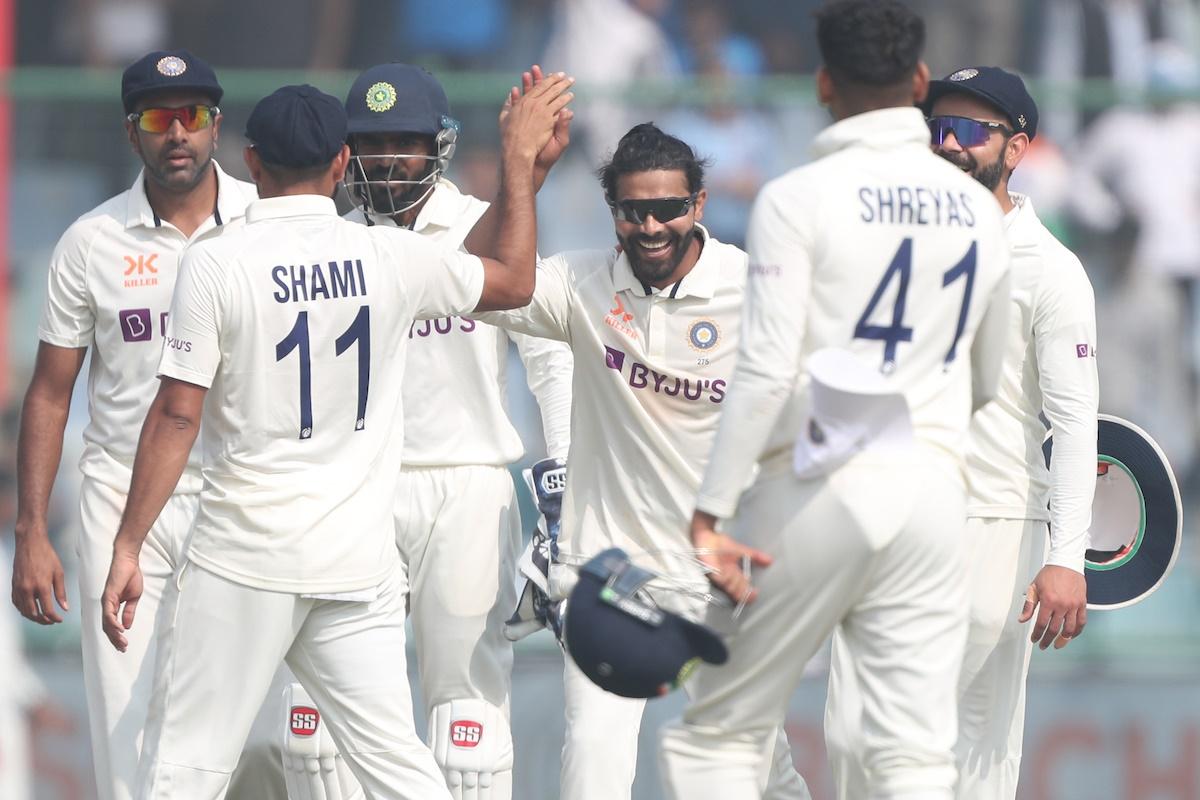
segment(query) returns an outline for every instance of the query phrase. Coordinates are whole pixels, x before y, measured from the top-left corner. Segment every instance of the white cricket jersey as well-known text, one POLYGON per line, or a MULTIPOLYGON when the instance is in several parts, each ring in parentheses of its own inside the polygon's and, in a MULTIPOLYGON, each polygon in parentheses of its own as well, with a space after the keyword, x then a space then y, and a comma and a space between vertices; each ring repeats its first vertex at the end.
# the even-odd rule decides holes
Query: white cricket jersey
MULTIPOLYGON (((39 340, 64 348, 92 348, 88 380, 89 422, 83 433, 85 445, 79 466, 84 474, 122 492, 128 492, 139 435, 148 409, 158 389, 157 372, 180 254, 188 244, 224 231, 227 223, 243 218, 247 204, 258 196, 254 185, 231 178, 214 162, 219 189, 213 214, 189 238, 154 212, 146 195, 142 171, 130 189, 110 199, 74 222, 58 241, 50 265, 47 297, 39 328, 39 340)), ((200 452, 196 447, 175 491, 191 494, 200 490, 200 452)))
POLYGON ((302 194, 252 202, 242 228, 189 249, 182 263, 160 367, 161 374, 209 388, 202 425, 204 487, 188 558, 237 583, 274 591, 329 593, 363 590, 380 584, 397 560, 392 512, 404 436, 400 385, 410 325, 416 317, 466 313, 477 305, 485 278, 480 260, 467 254, 442 248, 409 231, 359 225, 340 219, 330 198, 302 194))
POLYGON ((986 311, 988 348, 997 354, 989 374, 994 382, 1002 345, 1009 259, 998 202, 984 187, 930 151, 928 129, 919 110, 898 107, 856 115, 830 126, 813 142, 815 161, 765 185, 755 203, 748 234, 750 263, 746 315, 737 368, 697 507, 719 517, 731 517, 754 462, 790 458, 808 406, 804 365, 810 353, 826 347, 841 348, 876 366, 908 403, 917 444, 930 453, 948 458, 960 472, 965 468, 966 437, 972 406, 971 348, 986 311))
POLYGON ((1095 306, 1092 287, 1080 261, 1043 226, 1026 196, 1011 194, 1015 206, 1004 218, 1012 259, 1009 334, 997 398, 973 416, 968 458, 970 490, 968 514, 974 517, 1050 520, 1051 548, 1047 562, 1082 572, 1095 485, 1099 388, 1097 376, 1095 306), (1048 470, 1041 451, 1046 429, 1038 415, 1044 412, 1054 434, 1052 465, 1048 470))
MULTIPOLYGON (((523 444, 507 412, 507 351, 510 336, 516 344, 526 370, 528 385, 539 403, 548 455, 565 458, 569 441, 572 355, 561 342, 514 334, 472 319, 445 316, 415 321, 409 331, 409 347, 403 388, 406 428, 403 464, 419 466, 506 465, 523 456, 523 444)), ((468 234, 487 209, 486 202, 460 192, 452 182, 441 179, 414 221, 413 230, 442 246, 461 249, 468 234)), ((369 225, 396 226, 388 215, 367 215, 355 208, 345 218, 369 225)))
POLYGON ((530 334, 568 341, 575 358, 571 442, 559 548, 564 563, 577 563, 615 545, 624 549, 637 563, 660 572, 705 581, 692 559, 686 527, 734 367, 747 262, 744 251, 713 239, 700 227, 704 245, 699 260, 685 277, 665 290, 647 290, 634 275, 626 256, 612 249, 561 253, 539 263, 534 299, 526 308, 484 315, 489 321, 530 334))

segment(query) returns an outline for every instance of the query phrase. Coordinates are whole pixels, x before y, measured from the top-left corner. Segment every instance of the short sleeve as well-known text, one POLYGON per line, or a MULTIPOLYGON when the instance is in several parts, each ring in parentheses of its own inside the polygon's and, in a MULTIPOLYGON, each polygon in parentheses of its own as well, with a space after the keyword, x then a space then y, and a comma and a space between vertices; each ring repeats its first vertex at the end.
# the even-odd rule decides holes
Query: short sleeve
POLYGON ((220 278, 220 267, 203 248, 190 248, 182 258, 166 329, 162 355, 158 371, 159 375, 210 388, 220 363, 220 337, 224 295, 220 278))
POLYGON ((570 341, 570 322, 574 293, 568 261, 564 254, 558 254, 539 261, 535 275, 535 290, 530 303, 522 308, 471 315, 472 317, 508 330, 532 336, 566 341, 570 341))
POLYGON ((95 313, 87 286, 87 260, 90 247, 90 238, 76 226, 72 226, 59 241, 52 255, 48 276, 47 296, 39 326, 39 338, 46 343, 62 347, 77 348, 90 346, 94 342, 95 313))
POLYGON ((405 287, 410 296, 414 317, 424 319, 467 314, 477 306, 483 290, 484 271, 481 259, 463 251, 439 245, 407 230, 377 229, 387 236, 386 246, 391 248, 391 263, 404 264, 402 273, 405 287))

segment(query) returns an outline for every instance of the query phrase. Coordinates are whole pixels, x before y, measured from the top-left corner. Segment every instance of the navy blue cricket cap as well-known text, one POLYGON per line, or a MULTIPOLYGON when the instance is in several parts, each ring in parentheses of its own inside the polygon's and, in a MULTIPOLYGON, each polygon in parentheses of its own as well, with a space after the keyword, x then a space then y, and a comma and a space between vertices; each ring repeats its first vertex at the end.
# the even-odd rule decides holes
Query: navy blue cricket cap
POLYGON ((682 683, 699 661, 720 665, 728 659, 728 650, 712 629, 656 607, 638 591, 656 575, 632 564, 624 551, 613 547, 601 553, 581 567, 578 582, 571 593, 566 606, 564 640, 567 651, 583 673, 600 688, 623 697, 650 698, 665 694, 682 683))
POLYGON ((194 56, 188 50, 159 50, 147 54, 126 69, 122 77, 121 95, 126 114, 133 112, 138 100, 149 93, 161 91, 195 90, 208 94, 214 105, 219 103, 223 95, 223 91, 212 68, 204 61, 194 56))
POLYGON ((1014 131, 1026 133, 1032 141, 1036 133, 1039 117, 1037 106, 1020 77, 999 67, 989 66, 960 68, 943 79, 930 81, 928 94, 922 109, 928 116, 937 100, 949 94, 962 93, 974 96, 990 104, 1007 116, 1014 131))
POLYGON ((258 102, 250 114, 246 126, 246 135, 264 162, 284 167, 297 168, 313 167, 329 163, 340 150, 345 142, 347 122, 345 111, 340 101, 310 85, 286 85, 258 102))
POLYGON ((411 65, 394 62, 374 66, 361 73, 352 85, 346 97, 345 108, 349 120, 348 133, 384 133, 407 132, 435 135, 444 128, 453 126, 449 105, 444 89, 434 76, 425 69, 411 65))

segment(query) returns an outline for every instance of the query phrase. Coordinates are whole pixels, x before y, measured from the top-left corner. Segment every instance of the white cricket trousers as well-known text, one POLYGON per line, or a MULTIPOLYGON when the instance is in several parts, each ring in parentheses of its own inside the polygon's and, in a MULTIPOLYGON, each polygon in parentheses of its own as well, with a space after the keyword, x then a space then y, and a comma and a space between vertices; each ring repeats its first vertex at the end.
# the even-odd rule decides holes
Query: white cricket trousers
MULTIPOLYGON (((564 678, 566 737, 563 749, 559 800, 629 800, 636 774, 639 731, 647 700, 619 696, 605 691, 593 684, 567 655, 564 678)), ((766 789, 763 796, 769 800, 812 800, 807 786, 795 769, 787 739, 781 727, 764 745, 759 778, 766 789)), ((691 681, 684 684, 684 691, 690 691, 691 681)))
POLYGON ((180 560, 198 508, 198 494, 173 494, 145 539, 139 561, 143 577, 143 595, 138 605, 136 623, 127 633, 128 646, 125 653, 118 652, 105 637, 101 627, 101 598, 112 559, 113 543, 128 495, 85 475, 80 488, 81 530, 78 546, 83 672, 98 800, 129 800, 133 797, 139 757, 153 686, 153 670, 159 645, 155 633, 164 593, 180 560))
POLYGON ((369 602, 322 600, 246 587, 187 562, 169 586, 160 621, 160 645, 137 797, 141 800, 211 800, 223 798, 239 754, 281 662, 285 660, 323 714, 326 725, 369 799, 448 800, 449 796, 431 753, 415 733, 405 662, 403 575, 396 573, 380 586, 377 599, 369 602))
POLYGON ((507 466, 453 466, 449 467, 403 467, 400 477, 395 513, 398 548, 407 571, 409 589, 408 602, 426 714, 435 706, 464 698, 481 698, 509 715, 513 646, 503 634, 503 624, 517 606, 516 562, 522 542, 521 519, 513 480, 507 466))
MULTIPOLYGON (((958 736, 954 751, 959 774, 956 796, 959 800, 1015 800, 1019 775, 1024 727, 1026 678, 1033 645, 1029 640, 1030 624, 1017 623, 1027 589, 1044 562, 1048 544, 1048 524, 1037 520, 969 518, 965 525, 969 603, 969 629, 959 683, 958 736)), ((839 630, 834 637, 825 725, 827 749, 839 800, 853 800, 864 795, 865 778, 861 762, 861 739, 858 721, 862 706, 845 642, 839 630)))
POLYGON ((1048 525, 1043 521, 969 518, 966 526, 969 550, 970 624, 959 689, 959 733, 955 751, 960 774, 957 796, 960 800, 1015 800, 1024 732, 1026 681, 1033 645, 1029 638, 1033 621, 1021 625, 1017 620, 1024 606, 1026 591, 1045 562, 1049 544, 1048 525))
POLYGON ((679 722, 663 731, 661 757, 669 797, 680 800, 760 798, 760 754, 782 720, 805 664, 840 623, 862 695, 861 723, 868 788, 857 800, 951 800, 955 781, 956 691, 966 633, 962 530, 966 492, 961 474, 951 460, 927 455, 904 460, 862 454, 821 480, 800 481, 784 466, 765 467, 756 485, 742 497, 735 528, 737 538, 774 556, 774 564, 753 576, 761 595, 747 609, 730 644, 730 661, 721 667, 700 666, 691 685, 693 699, 679 722))

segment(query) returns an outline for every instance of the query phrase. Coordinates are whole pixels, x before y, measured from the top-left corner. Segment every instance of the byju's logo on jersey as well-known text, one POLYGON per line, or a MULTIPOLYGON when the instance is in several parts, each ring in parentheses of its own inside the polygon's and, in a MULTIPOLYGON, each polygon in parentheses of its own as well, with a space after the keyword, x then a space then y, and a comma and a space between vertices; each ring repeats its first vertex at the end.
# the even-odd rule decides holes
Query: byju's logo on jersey
POLYGON ((298 736, 307 737, 315 734, 319 726, 320 714, 316 709, 309 706, 293 706, 290 711, 289 718, 289 727, 292 734, 298 736))
POLYGON ((1084 343, 1076 344, 1076 352, 1077 358, 1095 357, 1095 349, 1091 345, 1084 343))
POLYGON ((124 284, 125 288, 133 288, 154 286, 158 285, 157 268, 154 263, 158 253, 148 255, 140 254, 135 257, 127 255, 123 257, 127 267, 124 272, 125 279, 124 284))
POLYGON ((688 330, 688 345, 698 351, 708 351, 718 343, 720 336, 719 328, 714 320, 702 319, 693 323, 688 330))
POLYGON ((610 309, 604 318, 605 324, 635 340, 638 336, 637 330, 630 324, 634 320, 634 315, 626 309, 625 305, 619 294, 613 294, 614 307, 610 309))
POLYGON ((151 311, 147 308, 140 309, 128 309, 119 311, 118 317, 124 341, 129 342, 142 342, 151 340, 153 332, 151 321, 151 311))
POLYGON ((450 740, 454 746, 462 748, 474 748, 480 744, 483 734, 483 726, 478 722, 467 720, 456 720, 450 724, 450 740))
MULTIPOLYGON (((655 393, 659 393, 674 397, 681 396, 686 400, 697 401, 707 397, 708 401, 715 404, 721 403, 725 396, 727 382, 723 379, 679 378, 658 372, 635 360, 630 360, 631 369, 627 379, 629 387, 638 390, 647 389, 655 393)), ((605 362, 607 368, 618 372, 624 377, 623 367, 626 359, 626 353, 605 345, 605 362)))

